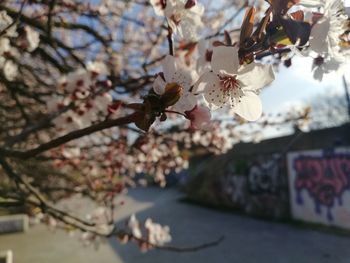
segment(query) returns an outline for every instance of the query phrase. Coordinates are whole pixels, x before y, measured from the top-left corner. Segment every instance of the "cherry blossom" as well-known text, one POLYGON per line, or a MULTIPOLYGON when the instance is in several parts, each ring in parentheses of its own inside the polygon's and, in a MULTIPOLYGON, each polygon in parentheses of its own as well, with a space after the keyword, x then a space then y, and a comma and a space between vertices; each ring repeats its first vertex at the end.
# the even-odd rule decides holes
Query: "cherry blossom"
POLYGON ((310 49, 314 51, 320 55, 332 55, 339 51, 340 45, 339 47, 340 41, 339 37, 343 34, 346 29, 347 19, 348 18, 345 13, 343 2, 340 0, 324 0, 322 7, 324 11, 320 18, 316 18, 316 23, 313 25, 310 37, 310 49), (322 39, 322 41, 319 40, 322 39))
POLYGON ((129 219, 127 223, 127 225, 131 232, 134 237, 138 238, 142 238, 142 233, 140 228, 140 224, 135 215, 133 213, 129 219))
POLYGON ((6 31, 4 35, 8 37, 16 37, 17 35, 16 29, 17 29, 15 24, 13 24, 13 19, 9 16, 7 15, 6 11, 0 11, 0 32, 6 31), (13 26, 10 26, 11 25, 13 26))
POLYGON ((112 217, 111 219, 110 211, 105 207, 98 207, 92 211, 91 214, 88 214, 87 217, 89 220, 95 224, 98 232, 102 233, 107 235, 110 234, 113 229, 114 226, 111 223, 112 217))
POLYGON ((191 86, 194 82, 193 77, 191 73, 178 66, 178 64, 173 56, 167 55, 162 63, 163 73, 158 75, 155 80, 153 86, 153 90, 159 95, 164 95, 165 91, 175 85, 179 86, 182 90, 182 94, 180 98, 172 107, 173 110, 183 113, 184 112, 193 109, 197 102, 196 98, 190 91, 191 86))
POLYGON ((163 226, 159 224, 152 221, 152 219, 148 218, 145 222, 145 227, 147 231, 147 239, 150 244, 158 245, 162 245, 171 241, 171 239, 170 230, 168 226, 163 226))
MULTIPOLYGON (((11 81, 15 80, 16 77, 18 73, 18 67, 13 61, 9 60, 8 60, 4 62, 3 67, 3 72, 7 80, 11 81)), ((0 64, 1 66, 1 62, 0 60, 0 64)))
POLYGON ((0 31, 3 35, 0 35, 0 70, 1 68, 4 75, 7 80, 11 81, 15 80, 16 77, 18 73, 18 66, 10 59, 8 59, 8 56, 11 52, 12 47, 11 46, 9 38, 17 37, 18 34, 17 34, 16 30, 17 28, 15 24, 13 24, 13 19, 9 16, 7 15, 6 11, 0 11, 0 31), (3 56, 7 53, 8 53, 7 56, 3 56))
POLYGON ((134 214, 130 216, 127 222, 127 227, 131 234, 131 239, 135 237, 137 242, 141 249, 145 251, 152 248, 154 246, 161 246, 171 241, 170 230, 168 226, 163 226, 157 223, 153 222, 153 219, 147 218, 143 225, 143 227, 134 214))
POLYGON ((0 54, 3 55, 4 53, 9 51, 10 49, 10 43, 9 39, 4 37, 2 39, 0 36, 0 54))
POLYGON ((105 117, 118 116, 118 104, 113 105, 113 99, 110 93, 101 91, 109 89, 110 81, 105 81, 99 82, 100 76, 103 80, 108 71, 105 65, 100 62, 89 62, 87 65, 87 69, 79 69, 65 76, 62 76, 58 81, 58 86, 61 92, 70 94, 67 96, 53 96, 47 100, 47 109, 51 112, 56 112, 70 105, 75 105, 74 109, 66 110, 52 121, 61 132, 71 131, 75 129, 80 129, 86 127, 99 120, 100 116, 105 117))
POLYGON ((250 121, 254 121, 258 119, 262 112, 262 107, 260 99, 257 94, 262 88, 270 84, 274 79, 274 74, 271 66, 257 63, 253 63, 246 65, 239 65, 238 50, 236 47, 228 47, 220 46, 214 48, 211 64, 212 71, 205 73, 202 80, 205 84, 204 96, 210 107, 214 109, 228 104, 233 110, 237 114, 243 118, 250 121))
POLYGON ((180 37, 190 41, 194 41, 198 40, 198 31, 202 28, 203 24, 201 18, 204 12, 204 7, 195 0, 151 0, 151 4, 152 4, 157 15, 164 15, 167 19, 169 25, 175 33, 179 35, 180 37))
POLYGON ((210 125, 211 113, 209 108, 205 106, 200 105, 196 105, 192 110, 188 111, 185 112, 187 118, 191 121, 191 126, 189 126, 193 129, 204 129, 209 128, 210 125))
POLYGON ((200 40, 198 43, 198 54, 197 65, 196 65, 198 73, 200 74, 210 69, 210 64, 212 56, 213 51, 212 50, 213 47, 208 48, 208 41, 204 40, 200 40))
POLYGON ((40 41, 40 34, 35 30, 28 26, 25 26, 23 29, 23 36, 19 38, 19 43, 21 47, 25 48, 30 52, 34 51, 39 45, 40 41))
POLYGON ((311 0, 303 0, 299 4, 310 8, 321 8, 323 13, 313 13, 312 18, 315 22, 312 28, 310 36, 310 42, 309 50, 317 54, 317 57, 314 62, 314 75, 317 80, 322 80, 323 74, 338 70, 343 64, 349 60, 350 56, 344 52, 344 50, 341 45, 341 35, 343 35, 347 28, 348 20, 343 1, 339 0, 323 0, 319 1, 311 0))

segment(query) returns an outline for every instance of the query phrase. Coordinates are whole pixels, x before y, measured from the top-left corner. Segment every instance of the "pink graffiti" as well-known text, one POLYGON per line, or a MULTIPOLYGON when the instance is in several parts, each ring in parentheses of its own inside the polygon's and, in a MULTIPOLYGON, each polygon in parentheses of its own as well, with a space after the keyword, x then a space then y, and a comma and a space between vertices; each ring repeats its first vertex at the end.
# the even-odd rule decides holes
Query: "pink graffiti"
POLYGON ((338 200, 339 204, 342 205, 342 196, 345 191, 350 189, 350 154, 334 154, 330 154, 319 157, 305 156, 301 156, 294 160, 294 169, 296 172, 296 177, 294 186, 297 191, 297 202, 302 205, 303 201, 300 194, 302 189, 306 189, 315 203, 315 208, 317 213, 320 213, 320 205, 326 206, 328 209, 328 219, 332 221, 333 217, 330 210, 334 206, 335 200, 338 200))

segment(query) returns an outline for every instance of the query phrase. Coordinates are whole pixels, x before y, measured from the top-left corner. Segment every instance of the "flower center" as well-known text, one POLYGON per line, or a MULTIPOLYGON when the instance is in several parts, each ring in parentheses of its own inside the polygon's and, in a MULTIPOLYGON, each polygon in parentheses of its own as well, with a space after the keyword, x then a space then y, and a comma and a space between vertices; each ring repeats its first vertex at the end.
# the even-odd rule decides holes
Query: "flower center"
POLYGON ((318 57, 314 59, 314 64, 317 66, 321 66, 324 62, 324 58, 322 56, 318 56, 318 57))
POLYGON ((238 89, 240 87, 240 83, 237 79, 237 75, 230 75, 221 73, 217 75, 219 79, 221 88, 223 92, 223 93, 227 94, 238 89))

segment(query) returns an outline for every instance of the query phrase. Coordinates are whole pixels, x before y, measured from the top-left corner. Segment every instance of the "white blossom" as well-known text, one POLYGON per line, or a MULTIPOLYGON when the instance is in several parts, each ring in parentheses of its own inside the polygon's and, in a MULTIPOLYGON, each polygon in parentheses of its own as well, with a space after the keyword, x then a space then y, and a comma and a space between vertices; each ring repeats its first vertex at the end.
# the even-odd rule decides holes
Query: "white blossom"
POLYGON ((155 245, 162 245, 171 241, 171 239, 170 230, 168 226, 163 226, 159 224, 154 222, 149 218, 145 221, 145 227, 147 231, 148 235, 148 242, 155 245))
POLYGON ((5 76, 7 80, 11 81, 15 80, 15 79, 18 74, 18 68, 17 64, 16 64, 12 61, 11 60, 7 60, 4 64, 3 71, 5 76))
POLYGON ((314 77, 319 80, 322 80, 324 74, 341 69, 343 65, 349 61, 350 57, 350 52, 345 48, 341 46, 341 36, 346 30, 348 22, 348 17, 345 11, 343 0, 302 0, 300 5, 310 8, 318 8, 323 13, 313 13, 312 19, 316 21, 312 27, 309 43, 310 43, 309 50, 316 53, 316 57, 313 68, 314 70, 314 77))
POLYGON ((34 51, 39 45, 40 41, 40 34, 36 31, 30 27, 28 26, 27 25, 24 29, 26 33, 26 38, 28 46, 27 49, 30 52, 34 51))
POLYGON ((172 106, 173 110, 183 113, 186 111, 192 110, 195 106, 197 102, 196 98, 190 91, 191 86, 194 82, 193 78, 190 72, 178 66, 173 56, 167 55, 162 63, 163 71, 163 75, 158 75, 154 82, 153 86, 153 90, 159 95, 165 94, 166 87, 170 85, 175 84, 179 85, 182 89, 183 93, 179 100, 172 106))
POLYGON ((9 51, 11 47, 10 44, 10 42, 8 38, 0 38, 0 56, 4 53, 9 51))
POLYGON ((98 61, 93 62, 89 61, 87 65, 87 70, 91 72, 93 72, 97 74, 104 75, 108 75, 109 73, 109 71, 106 65, 102 62, 98 61))
POLYGON ((258 119, 262 112, 262 105, 259 97, 257 94, 262 88, 270 84, 274 79, 274 74, 271 66, 257 63, 253 63, 246 65, 240 65, 238 55, 238 47, 228 47, 220 46, 214 48, 211 64, 212 70, 206 73, 202 76, 202 80, 205 84, 204 97, 212 109, 220 107, 227 104, 231 107, 236 114, 249 121, 254 121, 258 119))
POLYGON ((201 18, 204 12, 204 7, 195 0, 151 0, 151 3, 157 15, 164 15, 167 19, 169 25, 176 34, 185 39, 189 41, 194 41, 198 40, 198 34, 203 25, 201 18))
POLYGON ((0 32, 3 32, 5 29, 6 31, 4 35, 8 37, 17 37, 16 26, 17 25, 13 24, 13 19, 9 16, 7 15, 6 11, 0 11, 0 32), (11 25, 13 26, 10 26, 11 25))
POLYGON ((209 108, 205 106, 201 105, 197 105, 190 111, 186 111, 185 113, 187 117, 191 122, 191 126, 189 126, 193 129, 205 129, 209 128, 210 125, 211 113, 209 108))
POLYGON ((200 74, 206 71, 210 70, 210 63, 213 51, 212 52, 212 47, 208 49, 208 45, 206 40, 200 40, 197 47, 198 49, 198 54, 197 65, 196 65, 198 73, 200 74))
POLYGON ((134 213, 129 219, 127 223, 128 228, 130 229, 133 236, 137 238, 142 238, 142 233, 140 228, 140 224, 135 215, 134 213))

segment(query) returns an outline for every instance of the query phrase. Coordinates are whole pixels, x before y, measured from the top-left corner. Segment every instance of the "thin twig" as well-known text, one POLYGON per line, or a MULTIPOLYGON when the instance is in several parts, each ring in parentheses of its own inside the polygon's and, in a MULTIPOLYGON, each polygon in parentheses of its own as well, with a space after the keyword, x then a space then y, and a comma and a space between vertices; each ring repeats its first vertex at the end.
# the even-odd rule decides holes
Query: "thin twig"
POLYGON ((119 230, 117 234, 126 235, 131 239, 133 239, 139 242, 145 243, 146 244, 153 248, 175 252, 194 252, 208 248, 217 246, 226 238, 223 236, 220 237, 216 240, 212 241, 198 245, 194 246, 187 246, 181 247, 166 245, 159 245, 153 244, 146 240, 142 238, 137 238, 131 234, 120 231, 119 230))
POLYGON ((174 47, 173 35, 173 31, 171 27, 168 24, 168 34, 167 36, 169 48, 169 54, 172 56, 174 56, 175 52, 174 47))

